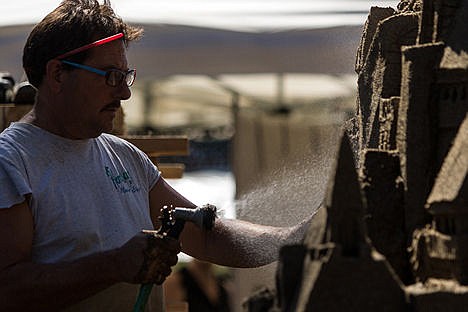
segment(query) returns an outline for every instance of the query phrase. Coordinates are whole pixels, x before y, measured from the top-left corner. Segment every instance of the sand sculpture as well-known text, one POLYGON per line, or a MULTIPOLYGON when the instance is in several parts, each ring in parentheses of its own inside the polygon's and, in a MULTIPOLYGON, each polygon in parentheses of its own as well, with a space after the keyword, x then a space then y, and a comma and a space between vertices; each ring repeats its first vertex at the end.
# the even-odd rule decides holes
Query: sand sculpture
POLYGON ((347 123, 325 200, 306 236, 303 245, 286 246, 282 249, 278 266, 276 290, 257 293, 244 303, 244 308, 249 311, 463 311, 468 305, 468 94, 468 0, 414 0, 400 2, 397 9, 372 7, 366 23, 356 58, 356 70, 358 74, 358 97, 355 117, 347 123))

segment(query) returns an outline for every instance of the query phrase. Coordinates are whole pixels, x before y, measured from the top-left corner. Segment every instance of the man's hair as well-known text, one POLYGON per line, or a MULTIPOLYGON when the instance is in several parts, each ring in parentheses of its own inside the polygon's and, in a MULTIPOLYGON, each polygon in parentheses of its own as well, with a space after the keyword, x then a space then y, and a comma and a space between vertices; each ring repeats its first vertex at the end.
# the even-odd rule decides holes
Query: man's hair
MULTIPOLYGON (((37 88, 42 82, 46 69, 46 65, 48 61, 64 53, 92 42, 121 32, 124 36, 123 39, 126 47, 130 41, 137 40, 142 36, 143 32, 142 28, 130 26, 114 13, 109 0, 104 0, 102 5, 96 0, 63 0, 59 6, 45 17, 41 22, 34 27, 29 36, 25 45, 23 53, 23 67, 30 83, 37 88)), ((66 59, 76 62, 82 62, 87 58, 89 49, 72 56, 66 59)))

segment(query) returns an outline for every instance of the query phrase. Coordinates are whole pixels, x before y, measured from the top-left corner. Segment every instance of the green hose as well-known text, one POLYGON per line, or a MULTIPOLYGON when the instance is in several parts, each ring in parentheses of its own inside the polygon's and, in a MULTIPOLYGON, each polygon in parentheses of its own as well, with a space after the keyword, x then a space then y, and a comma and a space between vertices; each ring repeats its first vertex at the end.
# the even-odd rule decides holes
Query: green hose
POLYGON ((138 296, 133 309, 133 312, 143 312, 145 308, 148 301, 149 296, 152 290, 153 284, 142 284, 139 291, 138 296))

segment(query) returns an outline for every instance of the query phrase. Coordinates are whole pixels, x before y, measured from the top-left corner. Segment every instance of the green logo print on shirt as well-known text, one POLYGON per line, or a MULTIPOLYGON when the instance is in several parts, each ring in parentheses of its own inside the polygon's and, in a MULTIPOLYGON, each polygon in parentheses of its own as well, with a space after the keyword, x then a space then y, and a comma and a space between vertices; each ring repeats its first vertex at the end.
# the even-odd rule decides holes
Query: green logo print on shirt
POLYGON ((121 193, 132 193, 139 192, 141 188, 134 184, 134 183, 128 171, 123 171, 122 173, 118 174, 114 174, 110 168, 106 166, 105 165, 105 170, 106 174, 111 180, 116 190, 121 193))

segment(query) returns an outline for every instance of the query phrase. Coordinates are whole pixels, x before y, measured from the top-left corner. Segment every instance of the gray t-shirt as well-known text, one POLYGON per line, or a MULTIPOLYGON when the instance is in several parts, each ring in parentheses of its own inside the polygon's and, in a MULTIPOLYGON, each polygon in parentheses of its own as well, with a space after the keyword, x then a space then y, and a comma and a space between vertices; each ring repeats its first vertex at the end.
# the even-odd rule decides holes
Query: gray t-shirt
POLYGON ((25 200, 25 195, 30 194, 29 204, 34 220, 34 237, 32 251, 33 261, 37 263, 53 263, 73 260, 94 253, 119 247, 141 230, 153 228, 149 210, 149 192, 161 175, 156 167, 146 155, 128 142, 109 134, 103 134, 96 138, 81 140, 71 140, 53 134, 31 124, 17 122, 12 124, 0 134, 0 209, 6 209, 25 200))

